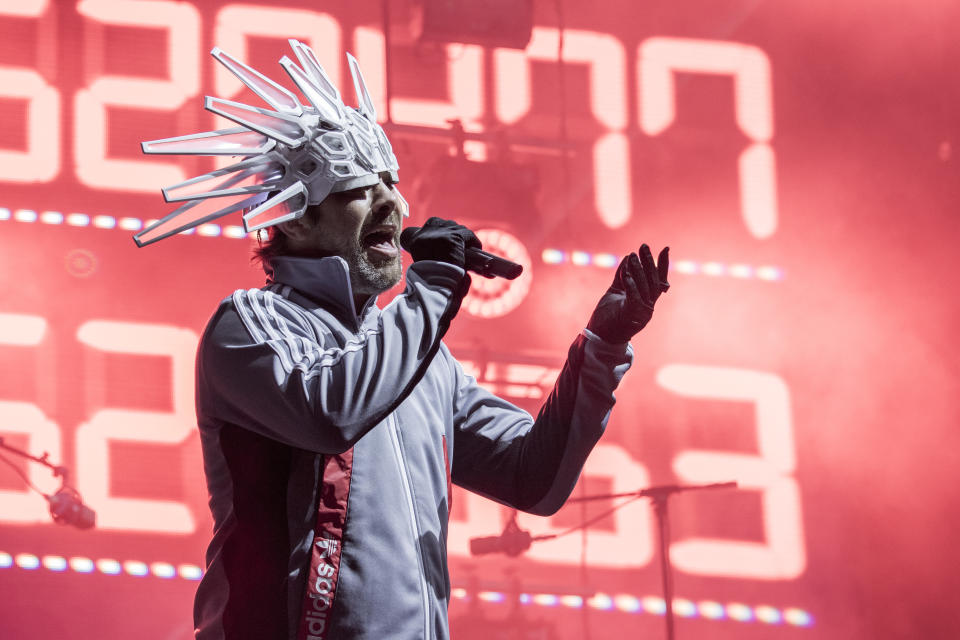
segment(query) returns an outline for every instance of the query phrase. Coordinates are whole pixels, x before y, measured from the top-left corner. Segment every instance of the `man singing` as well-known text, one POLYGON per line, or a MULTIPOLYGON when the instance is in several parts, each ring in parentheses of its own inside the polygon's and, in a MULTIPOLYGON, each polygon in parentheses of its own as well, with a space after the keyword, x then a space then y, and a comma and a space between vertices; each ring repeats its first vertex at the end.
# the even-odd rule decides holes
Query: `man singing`
POLYGON ((613 392, 633 359, 628 340, 650 320, 657 297, 667 289, 667 249, 655 261, 647 245, 624 259, 581 334, 576 337, 555 386, 536 418, 484 390, 464 371, 441 340, 470 286, 466 255, 481 245, 470 229, 433 217, 405 245, 415 261, 407 271, 405 291, 381 310, 375 297, 401 280, 400 231, 407 206, 396 187, 397 163, 354 59, 349 57, 359 108, 346 107, 309 47, 291 40, 299 65, 285 56, 280 62, 310 104, 216 48, 213 55, 270 105, 268 109, 207 97, 206 108, 234 120, 240 127, 144 143, 145 152, 245 156, 242 162, 163 190, 166 198, 186 204, 135 236, 141 246, 238 210, 248 231, 269 229, 260 253, 268 281, 262 289, 238 290, 222 302, 202 336, 197 363, 197 410, 214 530, 194 609, 197 639, 447 639, 450 589, 445 545, 452 483, 529 513, 548 515, 558 510, 571 492, 589 452, 601 436, 614 402, 613 392))

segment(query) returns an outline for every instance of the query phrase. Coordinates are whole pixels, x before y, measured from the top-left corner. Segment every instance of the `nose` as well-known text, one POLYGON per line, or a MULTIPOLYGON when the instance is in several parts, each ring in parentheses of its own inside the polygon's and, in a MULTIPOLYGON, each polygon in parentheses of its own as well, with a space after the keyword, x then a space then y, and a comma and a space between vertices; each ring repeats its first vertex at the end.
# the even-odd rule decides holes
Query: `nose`
POLYGON ((379 219, 388 217, 398 209, 399 204, 397 191, 391 184, 389 185, 381 178, 378 183, 373 186, 373 210, 379 219))

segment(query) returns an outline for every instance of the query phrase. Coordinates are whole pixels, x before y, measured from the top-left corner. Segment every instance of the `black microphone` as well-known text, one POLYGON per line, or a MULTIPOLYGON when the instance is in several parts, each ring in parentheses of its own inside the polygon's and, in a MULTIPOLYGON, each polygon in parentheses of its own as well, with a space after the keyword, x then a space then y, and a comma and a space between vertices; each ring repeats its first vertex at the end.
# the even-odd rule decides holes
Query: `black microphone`
POLYGON ((55 494, 48 497, 49 510, 54 521, 59 524, 72 525, 80 529, 89 529, 94 527, 96 518, 95 512, 84 504, 79 494, 70 487, 63 487, 55 494))
MULTIPOLYGON (((465 268, 487 278, 501 277, 511 280, 516 278, 522 273, 523 267, 519 264, 476 248, 465 247, 465 268)), ((409 252, 409 246, 416 234, 420 232, 421 227, 407 227, 402 232, 400 238, 401 247, 409 252)))

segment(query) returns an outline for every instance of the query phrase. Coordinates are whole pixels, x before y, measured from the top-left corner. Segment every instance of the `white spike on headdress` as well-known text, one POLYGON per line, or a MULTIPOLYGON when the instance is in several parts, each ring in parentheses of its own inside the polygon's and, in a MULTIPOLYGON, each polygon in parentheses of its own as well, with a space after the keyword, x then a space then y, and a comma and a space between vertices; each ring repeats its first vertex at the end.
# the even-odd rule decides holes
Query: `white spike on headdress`
MULTIPOLYGON (((205 97, 204 107, 242 126, 140 143, 144 154, 222 155, 244 156, 243 161, 162 189, 165 201, 183 203, 178 209, 133 236, 140 247, 242 209, 244 227, 249 232, 303 216, 308 205, 319 204, 328 194, 376 184, 385 171, 395 183, 399 165, 383 130, 377 123, 374 105, 355 58, 346 53, 358 101, 358 108, 347 107, 310 47, 292 38, 289 42, 301 66, 285 55, 279 62, 310 104, 302 105, 293 93, 216 47, 210 53, 271 107, 267 109, 209 96, 205 97)), ((405 216, 407 207, 401 202, 405 216)))

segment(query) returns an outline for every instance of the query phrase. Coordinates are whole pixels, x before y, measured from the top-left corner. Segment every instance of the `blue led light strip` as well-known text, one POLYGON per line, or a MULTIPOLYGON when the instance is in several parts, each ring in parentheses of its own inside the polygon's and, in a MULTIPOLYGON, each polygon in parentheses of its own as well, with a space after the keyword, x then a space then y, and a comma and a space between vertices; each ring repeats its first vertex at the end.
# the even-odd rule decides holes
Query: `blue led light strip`
MULTIPOLYGON (((724 603, 708 600, 696 602, 683 598, 675 598, 672 603, 675 615, 687 618, 701 618, 711 620, 726 620, 745 623, 762 623, 772 625, 783 624, 800 627, 810 627, 814 625, 814 618, 808 611, 794 607, 779 608, 763 604, 752 606, 737 602, 724 603)), ((545 607, 579 609, 585 606, 596 610, 613 611, 635 614, 664 615, 666 611, 665 603, 662 597, 652 595, 640 597, 628 594, 610 594, 598 593, 585 600, 582 596, 546 593, 521 593, 518 599, 521 604, 545 607)), ((513 601, 508 594, 496 591, 480 591, 475 594, 480 601, 499 604, 513 601)), ((465 588, 452 588, 452 598, 468 600, 470 595, 465 588)))
MULTIPOLYGON (((154 219, 145 220, 135 217, 124 217, 118 218, 107 215, 90 215, 83 213, 70 213, 66 214, 56 211, 44 211, 39 213, 30 209, 19 209, 12 211, 7 208, 0 208, 0 221, 9 220, 25 223, 36 223, 52 225, 62 225, 78 227, 93 227, 103 229, 118 229, 126 231, 135 232, 153 223, 154 219)), ((247 237, 247 233, 241 225, 221 225, 213 223, 207 223, 180 233, 184 235, 191 235, 195 234, 208 237, 217 237, 221 236, 238 239, 247 237)))
MULTIPOLYGON (((103 229, 116 229, 135 232, 153 223, 153 219, 144 220, 136 217, 117 217, 106 215, 91 215, 76 212, 66 214, 56 211, 39 212, 29 209, 19 209, 12 211, 8 208, 0 208, 0 221, 10 221, 79 227, 91 227, 103 229)), ((784 271, 779 267, 767 265, 755 266, 744 264, 726 264, 714 261, 700 262, 689 260, 676 260, 671 263, 671 273, 769 281, 779 281, 784 279, 784 271)), ((552 265, 569 264, 576 266, 593 266, 603 268, 617 268, 621 257, 611 253, 592 253, 578 250, 566 251, 554 248, 543 249, 541 256, 544 263, 552 265)), ((248 235, 242 226, 207 223, 180 233, 184 235, 198 235, 208 237, 223 237, 242 239, 248 235)))
MULTIPOLYGON (((670 268, 671 272, 692 275, 703 275, 715 277, 729 277, 739 279, 753 279, 773 282, 783 280, 785 276, 782 268, 769 265, 755 266, 741 263, 729 264, 714 261, 700 262, 682 259, 671 261, 670 268)), ((592 253, 578 250, 566 251, 554 248, 547 248, 542 251, 542 259, 544 263, 553 265, 566 264, 583 267, 590 266, 613 269, 618 266, 622 257, 611 253, 592 253)))
POLYGON ((167 579, 178 578, 195 581, 202 577, 203 572, 200 567, 190 564, 175 565, 165 562, 157 562, 147 563, 135 560, 121 561, 109 558, 93 559, 81 556, 67 557, 56 555, 39 556, 27 553, 20 553, 14 556, 5 552, 0 552, 0 569, 15 567, 25 570, 45 569, 54 572, 72 572, 84 574, 98 573, 108 575, 128 575, 140 577, 150 576, 167 579))
MULTIPOLYGON (((0 570, 16 568, 28 571, 44 570, 63 573, 98 574, 114 576, 122 575, 196 581, 204 575, 201 567, 191 564, 174 564, 166 562, 144 562, 137 560, 122 561, 110 558, 91 559, 83 556, 37 555, 26 553, 12 554, 0 551, 0 570)), ((796 607, 778 608, 764 604, 752 606, 736 602, 724 604, 707 600, 696 602, 682 598, 674 598, 674 613, 681 617, 777 625, 784 624, 801 627, 813 627, 814 620, 811 614, 796 607)), ((664 599, 657 596, 638 597, 627 594, 610 595, 599 593, 585 600, 582 596, 546 593, 524 593, 519 595, 519 602, 524 605, 557 608, 581 609, 585 606, 596 610, 613 611, 635 614, 663 615, 665 611, 664 599)), ((512 600, 510 595, 499 591, 480 591, 475 594, 480 601, 497 604, 506 603, 512 600)), ((454 587, 451 594, 454 599, 469 600, 470 594, 463 587, 454 587)))

